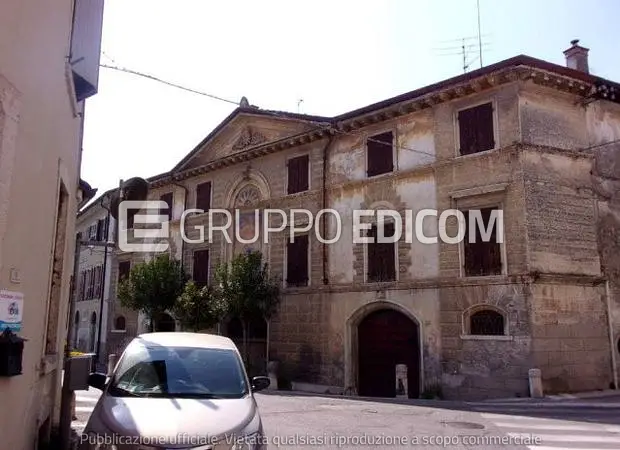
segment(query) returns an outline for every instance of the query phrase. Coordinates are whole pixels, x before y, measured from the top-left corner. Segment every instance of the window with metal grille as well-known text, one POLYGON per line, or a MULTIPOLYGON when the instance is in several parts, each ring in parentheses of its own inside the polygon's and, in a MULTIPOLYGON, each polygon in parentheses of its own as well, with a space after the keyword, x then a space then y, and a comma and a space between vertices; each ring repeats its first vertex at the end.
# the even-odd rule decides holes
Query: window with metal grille
POLYGON ((309 156, 307 155, 296 157, 288 160, 288 180, 287 193, 290 194, 307 191, 309 188, 309 156))
POLYGON ((496 311, 488 309, 475 312, 469 317, 470 325, 470 335, 505 335, 505 329, 504 316, 500 313, 496 311))
POLYGON ((391 131, 368 137, 367 142, 367 176, 370 177, 394 171, 393 170, 393 134, 391 131))
POLYGON ((193 254, 193 280, 196 285, 202 287, 207 285, 209 280, 209 250, 196 250, 193 254))
POLYGON ((118 265, 118 281, 120 282, 128 277, 130 273, 131 265, 130 261, 120 261, 118 265))
POLYGON ((480 105, 459 111, 458 116, 460 150, 460 154, 464 155, 476 153, 493 149, 495 147, 493 117, 493 106, 491 102, 480 105))
MULTIPOLYGON (((396 262, 395 247, 396 243, 379 243, 375 242, 367 244, 367 266, 368 270, 367 279, 370 282, 383 282, 396 280, 396 262)), ((384 226, 384 237, 393 237, 395 233, 394 223, 386 223, 384 226)), ((368 236, 373 238, 376 242, 378 230, 375 224, 369 231, 368 236)))
POLYGON ((161 209, 159 213, 161 215, 167 216, 168 220, 168 221, 172 220, 173 195, 173 194, 174 193, 170 192, 160 196, 160 201, 164 201, 168 206, 167 210, 161 209))
POLYGON ((286 282, 288 286, 307 286, 309 278, 308 273, 309 266, 308 263, 308 235, 296 235, 293 242, 287 242, 287 275, 286 282))
MULTIPOLYGON (((476 226, 474 242, 470 242, 469 229, 470 225, 469 215, 469 211, 462 211, 465 216, 465 236, 463 240, 464 259, 463 263, 465 276, 485 276, 500 275, 502 272, 501 249, 500 243, 497 240, 497 218, 493 226, 490 237, 487 242, 483 242, 481 230, 479 225, 476 226)), ((490 221, 492 211, 498 208, 484 208, 479 210, 481 214, 484 228, 487 231, 490 221)))
POLYGON ((196 189, 196 208, 205 211, 205 212, 209 210, 211 206, 211 182, 206 182, 198 185, 196 189))

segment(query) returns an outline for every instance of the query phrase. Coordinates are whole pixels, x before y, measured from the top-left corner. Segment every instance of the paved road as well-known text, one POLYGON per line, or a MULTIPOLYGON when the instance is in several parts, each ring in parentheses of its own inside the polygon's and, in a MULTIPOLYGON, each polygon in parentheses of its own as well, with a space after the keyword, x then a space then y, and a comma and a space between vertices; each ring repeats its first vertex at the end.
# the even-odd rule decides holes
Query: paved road
MULTIPOLYGON (((260 394, 255 395, 260 406, 266 433, 271 443, 270 448, 296 448, 303 447, 328 449, 377 448, 414 448, 499 449, 531 449, 544 450, 571 449, 604 450, 620 448, 620 398, 577 400, 568 399, 543 402, 468 403, 415 401, 403 404, 387 401, 371 401, 298 395, 260 394)), ((79 433, 83 428, 101 392, 92 389, 77 393, 77 420, 73 424, 79 433)))

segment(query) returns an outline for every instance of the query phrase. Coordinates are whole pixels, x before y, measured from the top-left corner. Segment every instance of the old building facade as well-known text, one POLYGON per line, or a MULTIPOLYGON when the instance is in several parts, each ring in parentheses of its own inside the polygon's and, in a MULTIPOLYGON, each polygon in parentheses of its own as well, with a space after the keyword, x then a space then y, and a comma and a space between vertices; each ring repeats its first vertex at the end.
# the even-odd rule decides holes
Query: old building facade
MULTIPOLYGON (((401 387, 395 383, 396 365, 406 365, 405 389, 411 398, 440 388, 446 398, 466 399, 528 395, 528 369, 540 368, 547 393, 607 388, 617 382, 620 321, 617 237, 619 228, 618 198, 620 119, 620 95, 618 84, 587 74, 587 50, 575 43, 567 52, 567 68, 522 55, 337 117, 319 117, 258 109, 243 99, 239 107, 170 172, 152 178, 149 198, 170 204, 170 251, 199 283, 210 282, 216 266, 249 246, 262 251, 273 273, 281 276, 283 297, 278 314, 267 324, 255 324, 253 337, 261 359, 276 360, 299 387, 376 396, 395 396, 401 387), (499 242, 469 244, 444 242, 426 243, 404 235, 393 244, 354 243, 354 210, 376 211, 366 219, 374 237, 378 220, 390 226, 392 217, 379 218, 381 209, 399 211, 402 217, 424 210, 479 210, 486 226, 493 211, 503 211, 503 225, 491 229, 499 242), (297 214, 297 239, 287 242, 292 224, 256 243, 227 242, 219 230, 209 240, 208 227, 225 225, 225 214, 208 214, 208 210, 240 211, 239 232, 246 239, 265 224, 252 218, 254 209, 309 210, 313 218, 297 214), (205 242, 183 242, 182 233, 197 241, 202 226, 207 230, 205 242), (206 211, 182 219, 183 211, 192 208, 206 211), (330 244, 319 241, 316 231, 325 239, 335 238, 330 244)), ((442 220, 431 214, 420 224, 425 236, 437 236, 442 220)), ((445 221, 447 236, 456 236, 459 230, 454 216, 445 221)), ((219 328, 233 337, 238 329, 233 319, 219 328)), ((273 213, 267 219, 271 227, 279 227, 283 218, 273 213)))
POLYGON ((0 397, 4 406, 0 412, 0 449, 15 450, 33 449, 48 443, 53 425, 58 422, 61 374, 64 354, 75 243, 75 218, 78 209, 95 194, 88 184, 80 180, 81 147, 85 100, 97 92, 103 5, 103 0, 43 2, 7 0, 0 5, 0 281, 2 317, 6 311, 5 292, 18 301, 11 309, 21 320, 21 327, 15 333, 25 339, 20 373, 12 376, 0 376, 0 397))

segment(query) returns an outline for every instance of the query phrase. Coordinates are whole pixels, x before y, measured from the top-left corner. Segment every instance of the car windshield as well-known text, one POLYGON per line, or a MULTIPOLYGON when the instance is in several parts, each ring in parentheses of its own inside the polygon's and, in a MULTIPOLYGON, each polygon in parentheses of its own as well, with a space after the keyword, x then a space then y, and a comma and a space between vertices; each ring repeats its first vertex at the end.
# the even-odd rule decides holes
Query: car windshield
POLYGON ((248 387, 242 364, 237 353, 229 349, 182 347, 171 347, 136 345, 129 345, 122 358, 110 384, 109 394, 113 396, 210 398, 241 398, 248 394, 248 387))

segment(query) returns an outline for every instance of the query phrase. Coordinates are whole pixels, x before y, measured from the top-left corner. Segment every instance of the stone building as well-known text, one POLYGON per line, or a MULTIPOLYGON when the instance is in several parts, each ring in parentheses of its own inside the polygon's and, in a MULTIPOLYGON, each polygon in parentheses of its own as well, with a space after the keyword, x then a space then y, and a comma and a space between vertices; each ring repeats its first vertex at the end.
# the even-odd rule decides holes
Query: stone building
MULTIPOLYGON (((414 397, 441 389, 444 397, 467 399, 528 395, 528 369, 540 368, 547 393, 607 388, 617 381, 617 341, 620 329, 619 191, 620 85, 587 73, 587 50, 575 42, 566 53, 567 68, 522 55, 335 117, 320 117, 259 109, 243 99, 238 107, 170 172, 151 178, 150 198, 170 204, 170 251, 200 283, 211 281, 215 267, 246 247, 235 239, 229 244, 219 230, 203 243, 183 242, 181 228, 191 240, 199 237, 200 228, 225 224, 224 214, 193 214, 181 223, 182 212, 188 208, 241 210, 241 234, 251 237, 255 226, 253 209, 307 209, 317 220, 292 243, 287 243, 290 222, 283 231, 249 246, 261 250, 273 273, 281 275, 283 298, 278 314, 267 324, 254 324, 251 338, 262 359, 276 360, 298 388, 388 397, 396 395, 395 371, 398 364, 406 364, 407 395, 414 397), (353 210, 398 210, 404 219, 410 210, 480 210, 486 226, 493 210, 503 210, 503 227, 496 222, 490 243, 426 243, 403 236, 393 244, 353 243, 353 210), (341 221, 341 237, 329 245, 318 240, 316 230, 326 239, 333 238, 339 226, 334 214, 315 215, 326 208, 336 211, 341 221)), ((421 223, 425 236, 437 236, 440 219, 431 215, 421 223)), ((239 327, 234 318, 220 327, 223 333, 236 337, 239 327)), ((458 235, 456 220, 452 217, 445 223, 448 236, 458 235)), ((269 225, 278 226, 282 219, 272 213, 269 225)), ((375 234, 379 213, 369 219, 375 234)), ((309 220, 298 214, 298 228, 309 220)))
MULTIPOLYGON (((17 0, 2 0, 0 7, 0 290, 24 301, 11 309, 21 317, 21 329, 14 331, 25 340, 20 374, 0 377, 0 397, 2 405, 0 412, 0 450, 21 450, 42 448, 49 440, 53 426, 58 423, 60 384, 67 330, 67 322, 75 244, 75 221, 77 210, 94 195, 93 189, 80 179, 81 151, 85 100, 97 93, 103 6, 103 0, 61 0, 53 2, 37 2, 17 0)), ((3 292, 1 318, 5 318, 6 305, 3 292)))

